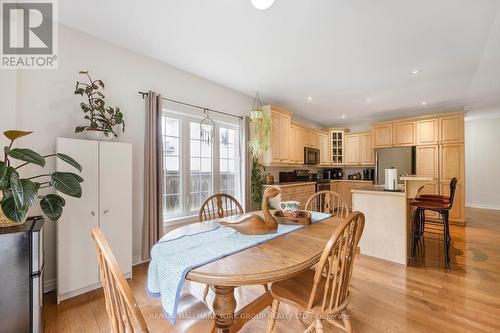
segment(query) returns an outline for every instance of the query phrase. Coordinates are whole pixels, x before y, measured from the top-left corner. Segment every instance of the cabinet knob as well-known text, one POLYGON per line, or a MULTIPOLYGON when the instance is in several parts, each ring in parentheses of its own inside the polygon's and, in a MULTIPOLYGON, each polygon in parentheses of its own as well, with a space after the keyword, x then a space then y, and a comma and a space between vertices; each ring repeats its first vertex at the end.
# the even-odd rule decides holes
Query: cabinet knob
POLYGON ((95 216, 95 211, 91 211, 90 214, 93 216, 95 216))
POLYGON ((103 211, 103 214, 106 214, 110 211, 107 209, 103 211))

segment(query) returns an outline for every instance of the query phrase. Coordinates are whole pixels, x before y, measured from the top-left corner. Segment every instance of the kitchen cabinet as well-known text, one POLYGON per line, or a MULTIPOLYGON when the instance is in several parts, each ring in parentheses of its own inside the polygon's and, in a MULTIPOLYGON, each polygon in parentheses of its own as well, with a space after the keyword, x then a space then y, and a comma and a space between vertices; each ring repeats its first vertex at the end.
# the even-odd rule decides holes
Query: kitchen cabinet
POLYGON ((395 146, 411 146, 415 145, 416 139, 416 122, 402 122, 393 124, 393 131, 394 135, 392 144, 395 146))
POLYGON ((371 132, 367 132, 365 133, 361 133, 360 132, 358 141, 359 143, 359 163, 363 165, 372 165, 374 164, 374 160, 373 137, 373 133, 371 132))
POLYGON ((374 165, 374 153, 372 141, 373 141, 373 137, 372 132, 366 132, 364 133, 349 134, 345 135, 345 165, 374 165))
POLYGON ((439 118, 439 137, 440 143, 444 144, 453 143, 464 143, 464 118, 463 114, 458 114, 439 118))
POLYGON ((439 122, 437 118, 428 119, 417 121, 416 126, 416 145, 433 145, 439 143, 439 122))
POLYGON ((316 131, 311 129, 307 129, 306 132, 306 146, 316 148, 318 149, 319 147, 319 140, 318 135, 316 131))
MULTIPOLYGON (((91 236, 91 229, 98 226, 106 237, 117 259, 120 269, 130 278, 132 269, 132 145, 127 143, 107 142, 62 138, 58 138, 56 151, 74 157, 82 166, 81 176, 85 180, 82 184, 82 198, 72 198, 60 193, 65 198, 66 202, 64 213, 56 225, 57 229, 57 297, 59 301, 75 296, 100 287, 99 272, 94 243, 91 236)), ((58 159, 55 169, 60 172, 75 172, 68 164, 58 159)))
POLYGON ((288 164, 292 162, 290 160, 291 150, 293 156, 293 151, 295 148, 290 143, 290 136, 291 118, 290 114, 286 111, 273 106, 268 105, 263 107, 263 111, 267 113, 271 120, 271 129, 270 148, 261 156, 261 163, 265 166, 284 164, 288 164))
POLYGON ((435 181, 439 181, 439 145, 430 145, 428 146, 416 146, 416 174, 420 176, 429 176, 433 177, 435 181))
POLYGON ((334 181, 331 182, 330 187, 331 191, 338 193, 345 202, 346 206, 348 207, 349 211, 352 211, 352 194, 351 189, 359 189, 365 186, 373 183, 370 181, 343 180, 334 181))
POLYGON ((290 124, 290 136, 289 155, 289 159, 290 163, 297 164, 301 164, 299 138, 299 127, 294 124, 290 124))
POLYGON ((332 166, 343 166, 344 162, 344 138, 346 131, 345 129, 330 129, 329 133, 330 137, 329 144, 330 142, 331 153, 330 157, 332 166))
POLYGON ((453 177, 457 178, 458 182, 462 184, 464 180, 464 144, 446 144, 440 146, 440 181, 449 183, 453 177))
POLYGON ((324 166, 329 165, 330 160, 329 153, 330 152, 329 145, 328 134, 324 133, 319 133, 318 136, 319 140, 320 158, 320 165, 324 166))
POLYGON ((391 123, 387 124, 381 124, 374 126, 373 131, 373 144, 374 148, 379 148, 388 147, 392 146, 393 134, 393 125, 394 124, 391 123))
POLYGON ((356 134, 349 134, 345 136, 345 165, 358 165, 359 161, 359 136, 356 134))

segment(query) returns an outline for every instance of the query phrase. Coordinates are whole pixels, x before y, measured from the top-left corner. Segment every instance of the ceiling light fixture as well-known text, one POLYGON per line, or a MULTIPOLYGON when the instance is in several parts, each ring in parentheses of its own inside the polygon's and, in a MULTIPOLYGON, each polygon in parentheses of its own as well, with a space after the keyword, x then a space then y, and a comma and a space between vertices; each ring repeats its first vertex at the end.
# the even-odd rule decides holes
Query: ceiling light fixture
POLYGON ((427 101, 426 103, 425 101, 421 103, 423 106, 427 105, 427 101))
POLYGON ((366 102, 368 104, 369 104, 373 101, 371 99, 367 99, 366 102))
POLYGON ((251 0, 252 5, 256 8, 260 10, 265 10, 271 7, 273 4, 275 0, 251 0))
POLYGON ((308 96, 307 99, 308 101, 312 101, 312 97, 310 96, 308 96))
POLYGON ((412 75, 414 76, 418 76, 420 72, 418 69, 416 69, 412 71, 412 75))
POLYGON ((346 118, 346 115, 341 115, 341 118, 344 119, 346 118))

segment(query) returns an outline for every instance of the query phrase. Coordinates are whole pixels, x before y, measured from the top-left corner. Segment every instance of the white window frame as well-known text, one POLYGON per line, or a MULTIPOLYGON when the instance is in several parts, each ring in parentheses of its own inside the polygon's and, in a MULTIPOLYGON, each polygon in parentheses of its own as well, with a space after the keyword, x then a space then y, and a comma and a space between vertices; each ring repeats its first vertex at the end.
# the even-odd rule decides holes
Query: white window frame
MULTIPOLYGON (((180 112, 169 109, 163 109, 163 116, 174 118, 179 120, 179 133, 180 137, 179 144, 179 152, 180 190, 180 198, 179 202, 181 211, 164 218, 165 226, 174 225, 178 223, 183 223, 198 216, 198 209, 189 211, 190 201, 189 203, 190 187, 189 179, 190 171, 190 160, 191 156, 190 151, 190 121, 200 122, 203 117, 197 114, 186 112, 180 112)), ((219 193, 220 187, 220 180, 219 127, 235 130, 237 135, 235 139, 235 195, 236 199, 241 202, 243 197, 243 183, 241 170, 243 166, 243 162, 241 144, 241 134, 239 121, 233 121, 223 118, 211 115, 216 124, 215 132, 213 140, 210 145, 212 150, 212 193, 219 193)))

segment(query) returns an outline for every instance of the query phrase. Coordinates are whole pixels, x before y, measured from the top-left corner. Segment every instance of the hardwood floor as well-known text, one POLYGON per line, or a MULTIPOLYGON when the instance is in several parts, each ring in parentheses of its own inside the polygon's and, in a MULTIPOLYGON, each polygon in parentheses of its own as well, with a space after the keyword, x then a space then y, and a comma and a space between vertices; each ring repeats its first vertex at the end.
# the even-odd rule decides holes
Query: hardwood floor
MULTIPOLYGON (((466 209, 468 223, 466 228, 451 226, 452 246, 450 255, 452 272, 444 271, 442 234, 427 228, 424 240, 419 247, 419 258, 407 267, 360 255, 356 260, 352 282, 350 311, 354 332, 500 332, 500 212, 476 209, 466 209)), ((98 290, 74 298, 57 305, 55 293, 46 294, 44 300, 45 332, 109 332, 102 291, 98 290)), ((312 320, 297 320, 295 311, 282 304, 275 332, 302 332, 312 320)), ((134 277, 130 282, 137 301, 141 304, 151 301, 144 291, 147 268, 147 264, 134 267, 134 277)), ((239 307, 263 291, 261 286, 236 288, 239 307)), ((261 317, 253 319, 243 328, 242 332, 264 332, 268 313, 267 309, 261 317)), ((203 291, 203 285, 187 283, 185 289, 201 298, 203 291)), ((325 322, 325 332, 341 332, 337 328, 325 322)), ((209 294, 208 303, 212 301, 213 293, 209 294)))

